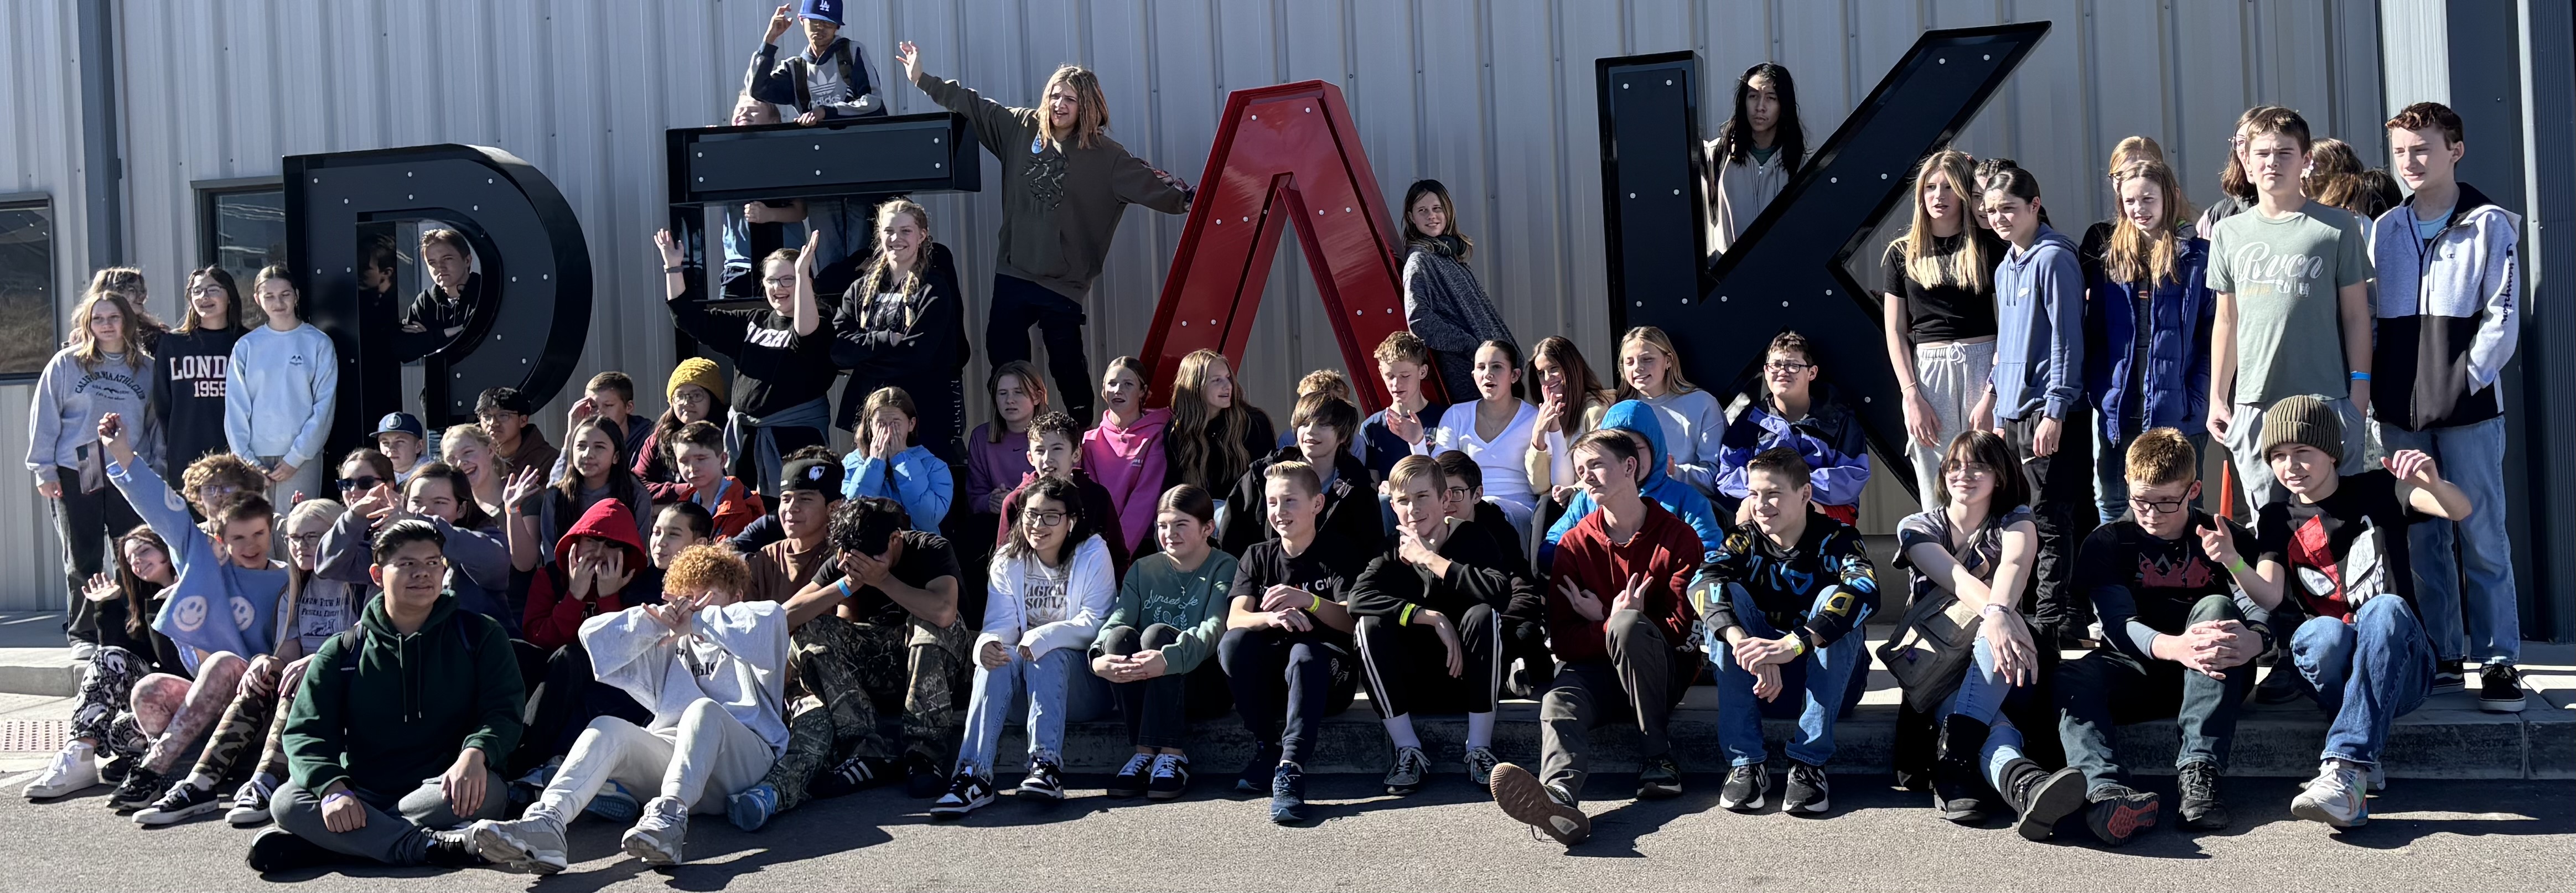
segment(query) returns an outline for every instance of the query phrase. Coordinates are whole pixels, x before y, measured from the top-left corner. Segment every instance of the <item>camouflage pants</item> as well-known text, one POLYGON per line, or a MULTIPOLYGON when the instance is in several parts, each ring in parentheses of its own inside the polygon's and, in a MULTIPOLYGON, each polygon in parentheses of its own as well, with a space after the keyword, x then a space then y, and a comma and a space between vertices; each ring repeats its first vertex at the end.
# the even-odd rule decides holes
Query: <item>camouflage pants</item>
POLYGON ((764 780, 778 792, 781 812, 800 804, 813 777, 849 758, 888 759, 893 755, 878 728, 878 702, 902 702, 902 749, 944 766, 943 741, 955 725, 954 690, 973 631, 960 621, 939 629, 914 620, 901 626, 851 622, 830 614, 808 621, 792 633, 791 669, 807 694, 790 704, 790 744, 764 780))
POLYGON ((283 783, 286 773, 286 762, 282 747, 282 730, 294 694, 290 692, 282 695, 274 689, 276 677, 270 676, 270 685, 236 695, 215 727, 188 778, 211 787, 235 770, 247 747, 257 746, 261 748, 255 772, 268 775, 273 781, 283 783))

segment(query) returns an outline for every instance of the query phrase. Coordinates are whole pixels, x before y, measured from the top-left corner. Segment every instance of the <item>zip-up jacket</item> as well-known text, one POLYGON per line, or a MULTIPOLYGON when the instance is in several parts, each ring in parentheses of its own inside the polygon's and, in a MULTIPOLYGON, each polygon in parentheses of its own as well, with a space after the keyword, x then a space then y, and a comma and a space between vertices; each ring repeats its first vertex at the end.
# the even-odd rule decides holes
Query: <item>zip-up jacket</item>
POLYGON ((1742 625, 1739 608, 1724 590, 1730 585, 1741 587, 1772 628, 1794 632, 1811 647, 1830 646, 1855 629, 1878 606, 1879 596, 1868 551, 1858 530, 1810 508, 1804 533, 1790 550, 1778 550, 1750 523, 1732 532, 1721 549, 1703 567, 1691 593, 1703 609, 1709 629, 1718 633, 1742 625), (1820 611, 1814 601, 1828 588, 1837 590, 1820 611))
POLYGON ((1715 488, 1720 497, 1719 510, 1728 517, 1748 492, 1746 466, 1755 454, 1777 447, 1790 447, 1799 453, 1810 469, 1814 502, 1830 506, 1855 506, 1872 469, 1863 429, 1832 387, 1820 382, 1813 384, 1808 415, 1794 422, 1781 419, 1773 410, 1767 395, 1750 402, 1724 435, 1715 488))
POLYGON ((2009 248, 1994 275, 1998 329, 1996 356, 1990 379, 1996 419, 2022 420, 2036 413, 2059 420, 2082 401, 2084 285, 2076 244, 2043 223, 2033 244, 2027 249, 2009 248))
POLYGON ((755 52, 746 75, 745 89, 758 101, 790 106, 801 111, 821 110, 827 118, 872 117, 889 113, 875 85, 876 74, 860 44, 846 37, 836 38, 820 59, 809 59, 806 53, 794 53, 784 60, 777 59, 780 49, 776 43, 765 43, 755 52), (812 101, 809 85, 813 64, 836 64, 840 79, 850 87, 851 95, 843 101, 818 105, 812 101))
POLYGON ((1037 557, 1025 553, 1015 558, 997 554, 991 562, 985 615, 982 628, 969 654, 978 654, 988 641, 1027 649, 1038 658, 1061 648, 1089 648, 1118 599, 1118 583, 1110 565, 1107 545, 1096 535, 1069 547, 1071 553, 1062 558, 1062 590, 1052 593, 1029 590, 1027 580, 1040 567, 1037 557), (1052 601, 1056 616, 1050 618, 1031 615, 1031 603, 1052 601))
POLYGON ((2105 442, 2118 447, 2127 444, 2122 427, 2135 401, 2144 400, 2144 428, 2175 427, 2190 435, 2204 431, 2207 409, 2214 294, 2207 286, 2208 242, 2200 238, 2179 238, 2173 279, 2159 279, 2147 288, 2151 328, 2143 393, 2130 392, 2135 358, 2135 304, 2142 290, 2141 283, 2112 281, 2098 265, 2088 273, 2088 301, 2084 313, 2086 393, 2100 417, 2096 421, 2105 442))
POLYGON ((893 499, 905 508, 912 529, 936 534, 949 510, 955 492, 951 468, 926 446, 912 446, 900 451, 889 460, 877 459, 855 449, 843 457, 844 477, 842 492, 845 498, 878 497, 893 499))
POLYGON ((511 642, 498 623, 458 607, 454 595, 442 594, 421 628, 407 635, 396 632, 382 597, 369 601, 354 632, 333 637, 318 650, 289 711, 282 738, 292 783, 318 793, 336 781, 379 794, 407 792, 442 774, 464 748, 480 748, 490 765, 498 766, 515 748, 522 732, 525 690, 511 642))
MULTIPOLYGON (((1347 451, 1335 451, 1334 479, 1324 492, 1325 505, 1316 522, 1318 529, 1334 532, 1339 541, 1368 550, 1363 554, 1374 554, 1384 548, 1387 541, 1384 518, 1374 492, 1374 481, 1366 465, 1347 451)), ((1301 449, 1293 446, 1280 449, 1254 462, 1225 498, 1231 509, 1218 529, 1218 548, 1239 555, 1252 543, 1277 537, 1268 522, 1265 500, 1266 471, 1282 461, 1305 461, 1301 449)))
POLYGON ((2377 285, 2373 293, 2377 331, 2373 359, 2372 408, 2377 420, 2412 431, 2473 424, 2502 414, 2493 383, 2517 347, 2522 284, 2515 264, 2521 217, 2498 206, 2465 182, 2443 227, 2429 242, 2417 240, 2412 202, 2395 207, 2378 218, 2371 247, 2377 285))

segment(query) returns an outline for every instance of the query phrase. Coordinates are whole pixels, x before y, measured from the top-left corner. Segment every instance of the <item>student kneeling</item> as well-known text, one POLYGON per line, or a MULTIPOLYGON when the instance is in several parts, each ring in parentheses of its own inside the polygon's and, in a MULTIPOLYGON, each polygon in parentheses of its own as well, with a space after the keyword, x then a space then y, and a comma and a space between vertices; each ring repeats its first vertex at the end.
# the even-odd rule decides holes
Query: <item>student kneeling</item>
POLYGON ((789 635, 784 606, 774 602, 741 602, 751 578, 747 564, 725 547, 704 544, 685 550, 665 573, 666 603, 642 605, 585 620, 579 634, 599 680, 623 689, 653 710, 651 725, 641 728, 620 717, 595 718, 533 804, 515 821, 478 821, 468 830, 477 853, 511 869, 551 874, 568 867, 564 829, 611 780, 635 790, 658 790, 621 842, 625 851, 654 866, 681 863, 689 813, 722 813, 728 794, 759 782, 787 743, 782 704, 789 635))
POLYGON ((1796 448, 1783 446, 1752 454, 1739 477, 1748 524, 1731 534, 1702 571, 1695 594, 1705 613, 1720 696, 1718 736, 1732 766, 1718 801, 1723 808, 1747 812, 1762 809, 1770 786, 1760 722, 1763 714, 1795 716, 1799 729, 1786 749, 1791 764, 1781 808, 1791 814, 1820 815, 1829 808, 1829 785, 1823 768, 1834 754, 1834 723, 1846 703, 1857 698, 1850 687, 1854 674, 1867 666, 1866 644, 1855 635, 1879 601, 1871 563, 1859 532, 1815 507, 1810 468, 1796 448), (1803 692, 1803 697, 1780 698, 1789 691, 1803 692))
POLYGON ((408 519, 392 523, 373 540, 371 578, 384 594, 368 603, 356 630, 335 636, 319 648, 283 731, 290 781, 271 798, 275 826, 254 838, 246 860, 255 871, 274 872, 356 858, 391 864, 454 867, 483 864, 456 825, 504 813, 504 782, 487 761, 510 752, 521 732, 524 691, 513 648, 498 621, 459 609, 456 596, 441 589, 447 566, 442 533, 428 521, 408 519))

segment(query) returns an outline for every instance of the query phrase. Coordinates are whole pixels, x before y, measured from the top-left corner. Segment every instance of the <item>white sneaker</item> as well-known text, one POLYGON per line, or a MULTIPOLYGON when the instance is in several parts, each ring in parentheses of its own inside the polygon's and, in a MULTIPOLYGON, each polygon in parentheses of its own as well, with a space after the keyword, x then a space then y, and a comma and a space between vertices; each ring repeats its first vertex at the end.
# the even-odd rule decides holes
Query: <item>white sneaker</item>
POLYGON ((2330 760, 2320 766, 2320 771, 2293 800, 2290 810, 2295 818, 2320 822, 2336 828, 2358 827, 2368 822, 2368 809, 2362 773, 2358 766, 2339 760, 2330 760))
POLYGON ((688 825, 688 808, 675 797, 658 796, 644 804, 642 814, 637 823, 621 837, 624 851, 650 865, 678 865, 683 863, 683 847, 688 825))
POLYGON ((568 867, 564 826, 550 816, 533 812, 522 819, 511 821, 479 820, 468 826, 468 841, 478 855, 509 870, 541 874, 559 873, 568 867))
POLYGON ((79 741, 66 744, 24 790, 24 795, 31 800, 49 799, 77 792, 102 783, 92 747, 79 741))

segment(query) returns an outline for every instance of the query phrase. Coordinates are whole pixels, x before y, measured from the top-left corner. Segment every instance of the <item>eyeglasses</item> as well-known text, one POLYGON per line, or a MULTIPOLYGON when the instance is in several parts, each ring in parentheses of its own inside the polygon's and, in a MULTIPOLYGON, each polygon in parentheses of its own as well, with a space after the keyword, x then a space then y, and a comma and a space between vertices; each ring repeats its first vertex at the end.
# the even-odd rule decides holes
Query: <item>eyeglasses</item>
POLYGON ((785 287, 792 286, 796 283, 796 279, 791 276, 786 277, 765 277, 761 280, 765 284, 777 287, 785 287))
POLYGON ((337 488, 344 492, 355 490, 365 490, 372 489, 383 483, 383 479, 373 475, 362 475, 356 477, 336 479, 337 488))
POLYGON ((325 533, 317 532, 298 534, 291 534, 287 537, 292 544, 304 546, 315 546, 323 537, 325 533))
POLYGON ((443 573, 446 567, 446 559, 442 556, 423 559, 404 558, 395 560, 390 566, 393 576, 401 576, 443 573))
POLYGON ((199 487, 196 491, 199 502, 208 505, 213 505, 238 492, 240 488, 218 485, 207 485, 199 487))
POLYGON ((1815 364, 1778 361, 1774 361, 1765 363, 1765 368, 1771 371, 1788 373, 1792 374, 1815 368, 1815 364))
POLYGON ((2168 500, 2150 500, 2132 497, 2128 501, 2133 510, 2141 516, 2151 514, 2169 514, 2183 511, 2188 501, 2182 497, 2168 500))
POLYGON ((227 293, 221 286, 210 284, 205 284, 188 288, 187 293, 193 296, 218 295, 227 293))
POLYGON ((1955 475, 1968 478, 1974 478, 1991 476, 1996 472, 1992 466, 1982 463, 1971 462, 1953 465, 1944 470, 1945 475, 1955 475))
POLYGON ((1468 497, 1472 491, 1471 488, 1460 486, 1451 486, 1446 489, 1445 493, 1448 498, 1452 500, 1462 500, 1468 497))
POLYGON ((1037 526, 1046 527, 1056 527, 1066 522, 1067 514, 1061 511, 1038 511, 1024 513, 1024 519, 1028 522, 1037 526))

